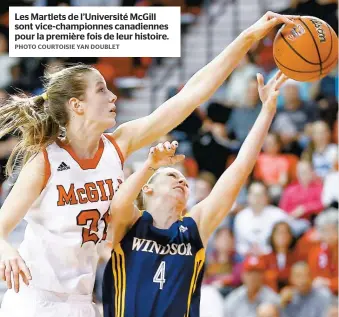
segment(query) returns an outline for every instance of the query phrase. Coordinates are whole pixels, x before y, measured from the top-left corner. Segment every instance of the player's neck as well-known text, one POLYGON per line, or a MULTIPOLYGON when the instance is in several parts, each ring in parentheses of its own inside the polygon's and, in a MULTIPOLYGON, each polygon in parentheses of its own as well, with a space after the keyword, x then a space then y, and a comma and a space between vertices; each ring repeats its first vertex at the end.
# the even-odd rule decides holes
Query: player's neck
POLYGON ((93 158, 97 151, 99 146, 100 136, 101 138, 101 132, 96 133, 90 129, 85 129, 84 126, 74 126, 66 128, 67 129, 65 142, 70 145, 72 149, 79 158, 84 159, 88 159, 93 158))
POLYGON ((181 212, 175 205, 171 206, 167 206, 164 202, 159 200, 160 201, 154 201, 148 206, 147 211, 152 215, 153 219, 153 225, 157 228, 162 229, 166 229, 170 228, 170 226, 180 218, 181 212))

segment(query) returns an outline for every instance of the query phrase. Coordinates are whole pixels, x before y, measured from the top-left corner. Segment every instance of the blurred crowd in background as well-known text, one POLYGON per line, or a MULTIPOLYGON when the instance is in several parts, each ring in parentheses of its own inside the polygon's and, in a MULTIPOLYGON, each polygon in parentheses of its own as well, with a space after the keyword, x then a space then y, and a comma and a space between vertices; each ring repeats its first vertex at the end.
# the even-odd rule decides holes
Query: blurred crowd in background
MULTIPOLYGON (((338 188, 339 181, 338 158, 338 72, 336 68, 328 76, 317 82, 305 83, 288 80, 282 88, 278 101, 278 111, 254 169, 232 209, 212 238, 206 252, 205 276, 202 290, 201 317, 228 317, 333 317, 338 316, 338 188)), ((186 210, 207 196, 222 173, 233 161, 261 109, 257 88, 256 73, 261 72, 268 81, 277 70, 272 53, 273 41, 277 30, 274 31, 252 48, 220 90, 217 97, 196 111, 173 131, 158 141, 179 140, 179 152, 186 155, 185 161, 177 166, 189 180, 191 196, 186 210)), ((129 77, 143 78, 154 64, 160 64, 162 59, 137 58, 9 58, 8 53, 8 7, 0 12, 0 97, 2 104, 9 95, 21 90, 30 94, 39 94, 44 90, 40 78, 48 68, 49 72, 74 62, 92 63, 103 75, 109 88, 122 98, 128 98, 119 87, 119 78, 129 77)), ((190 23, 194 26, 194 18, 203 12, 203 0, 144 0, 98 0, 94 1, 78 0, 38 0, 34 1, 9 1, 16 5, 120 5, 178 5, 182 6, 183 24, 190 23)), ((290 6, 281 13, 317 16, 326 21, 338 32, 337 1, 325 0, 292 0, 290 6)), ((17 142, 17 136, 9 135, 0 140, 0 181, 2 185, 1 202, 5 198, 11 187, 4 174, 4 167, 10 153, 17 142)), ((103 255, 98 272, 98 278, 95 289, 95 301, 101 303, 101 276, 107 255, 103 255)), ((126 178, 133 173, 138 164, 126 164, 125 169, 126 178)), ((168 92, 168 99, 180 90, 181 86, 171 88, 168 92)), ((21 224, 16 230, 19 237, 25 225, 21 224)))

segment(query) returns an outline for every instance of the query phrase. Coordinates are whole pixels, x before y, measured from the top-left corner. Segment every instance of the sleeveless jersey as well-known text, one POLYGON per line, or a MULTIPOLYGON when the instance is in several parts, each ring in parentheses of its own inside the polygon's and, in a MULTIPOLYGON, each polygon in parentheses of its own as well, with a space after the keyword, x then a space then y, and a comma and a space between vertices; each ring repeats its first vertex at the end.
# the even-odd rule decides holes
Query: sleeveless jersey
POLYGON ((43 190, 26 215, 27 225, 23 242, 20 246, 19 251, 31 272, 32 278, 30 284, 37 288, 54 292, 84 295, 91 294, 93 289, 98 258, 98 248, 103 246, 107 237, 107 229, 109 221, 109 207, 115 191, 123 181, 122 158, 121 152, 112 137, 108 135, 102 135, 97 153, 92 159, 79 159, 69 146, 63 144, 59 141, 50 145, 44 150, 46 183, 43 190))
POLYGON ((190 217, 185 217, 177 221, 168 229, 159 229, 153 226, 153 217, 145 210, 142 215, 125 236, 121 242, 112 252, 112 256, 105 269, 103 285, 103 295, 104 317, 199 317, 200 293, 205 255, 205 251, 195 221, 190 217))

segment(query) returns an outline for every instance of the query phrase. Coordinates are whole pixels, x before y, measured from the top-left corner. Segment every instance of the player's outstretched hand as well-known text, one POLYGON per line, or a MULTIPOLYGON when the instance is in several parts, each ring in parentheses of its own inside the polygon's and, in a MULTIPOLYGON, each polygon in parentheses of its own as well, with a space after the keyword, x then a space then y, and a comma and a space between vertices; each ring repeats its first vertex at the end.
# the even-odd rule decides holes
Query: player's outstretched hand
POLYGON ((259 20, 249 27, 246 31, 254 40, 258 41, 263 38, 276 26, 283 23, 287 24, 291 24, 293 25, 295 24, 294 19, 298 18, 298 16, 282 15, 269 11, 264 15, 263 15, 259 20))
POLYGON ((160 143, 156 146, 151 148, 149 154, 147 161, 147 162, 152 168, 157 169, 160 167, 164 166, 173 165, 183 160, 186 157, 183 155, 175 155, 176 150, 178 146, 178 142, 174 141, 171 143, 167 141, 168 142, 162 143, 160 143))
POLYGON ((279 90, 282 85, 282 84, 289 78, 280 71, 278 71, 268 82, 265 86, 264 83, 264 79, 262 75, 257 73, 258 89, 259 95, 263 105, 263 107, 270 111, 276 111, 277 99, 277 98, 279 94, 279 90))
POLYGON ((8 290, 12 288, 14 282, 14 288, 15 292, 19 292, 19 275, 21 275, 23 282, 27 285, 29 285, 29 280, 31 280, 31 275, 29 270, 24 261, 19 254, 18 251, 9 245, 7 245, 3 248, 4 252, 1 254, 0 269, 0 278, 7 283, 8 290))

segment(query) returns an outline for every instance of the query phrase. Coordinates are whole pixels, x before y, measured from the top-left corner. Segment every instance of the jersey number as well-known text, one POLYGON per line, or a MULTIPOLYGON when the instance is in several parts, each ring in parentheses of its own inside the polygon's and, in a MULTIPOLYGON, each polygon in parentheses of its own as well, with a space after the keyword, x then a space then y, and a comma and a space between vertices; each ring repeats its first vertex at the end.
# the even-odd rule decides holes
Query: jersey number
POLYGON ((163 288, 163 286, 166 280, 165 279, 165 261, 162 261, 155 274, 153 278, 153 282, 155 283, 159 283, 159 289, 162 290, 163 288))
POLYGON ((86 210, 82 210, 78 215, 76 219, 77 219, 77 225, 82 226, 86 226, 87 222, 91 222, 89 228, 82 228, 82 245, 87 242, 92 241, 95 245, 99 242, 99 238, 97 234, 99 230, 98 226, 99 220, 104 221, 105 226, 103 230, 102 238, 100 242, 106 240, 107 235, 107 231, 109 220, 109 210, 104 214, 101 219, 100 218, 100 212, 96 209, 90 209, 86 210))

